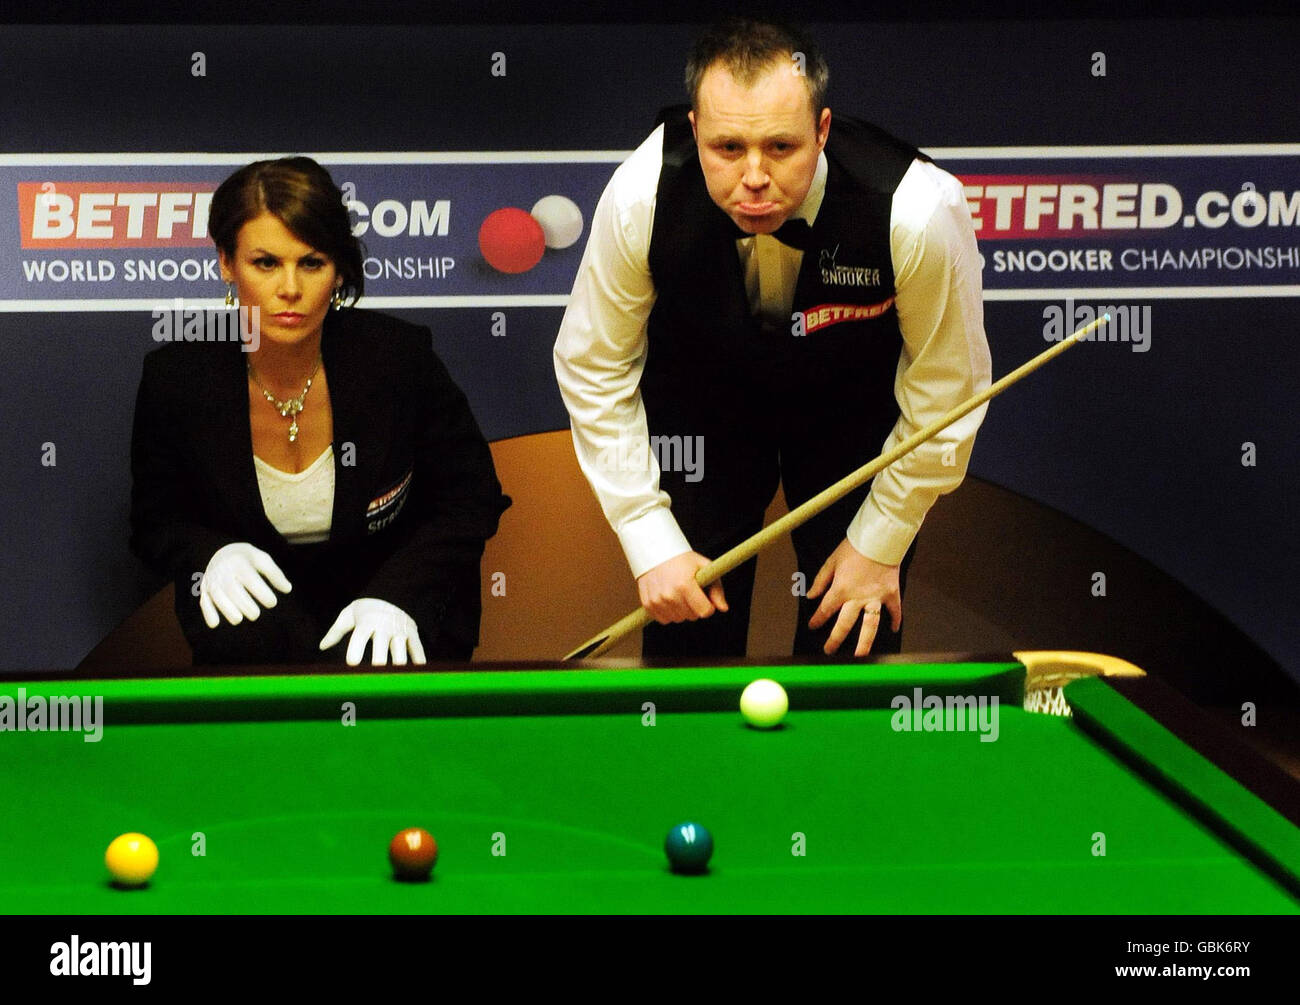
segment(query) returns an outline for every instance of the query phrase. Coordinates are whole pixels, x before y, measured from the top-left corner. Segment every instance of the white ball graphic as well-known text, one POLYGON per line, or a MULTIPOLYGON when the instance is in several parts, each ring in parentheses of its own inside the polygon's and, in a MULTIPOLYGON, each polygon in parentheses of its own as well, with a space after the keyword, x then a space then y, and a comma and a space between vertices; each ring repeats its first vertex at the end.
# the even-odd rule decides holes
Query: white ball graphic
POLYGON ((573 245, 582 234, 584 223, 582 212, 576 203, 566 197, 559 195, 548 195, 539 200, 532 208, 531 214, 541 226, 544 234, 546 246, 555 249, 562 249, 573 245))

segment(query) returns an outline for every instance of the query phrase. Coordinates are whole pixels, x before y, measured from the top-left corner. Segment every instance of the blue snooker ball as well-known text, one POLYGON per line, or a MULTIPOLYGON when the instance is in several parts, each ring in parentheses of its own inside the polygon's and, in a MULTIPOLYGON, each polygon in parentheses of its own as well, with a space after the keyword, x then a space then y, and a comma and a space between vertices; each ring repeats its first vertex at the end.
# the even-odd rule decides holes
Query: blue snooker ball
POLYGON ((713 851, 713 840, 709 831, 698 823, 686 822, 673 827, 669 832, 665 841, 665 849, 671 868, 674 872, 690 874, 702 873, 706 870, 713 851))

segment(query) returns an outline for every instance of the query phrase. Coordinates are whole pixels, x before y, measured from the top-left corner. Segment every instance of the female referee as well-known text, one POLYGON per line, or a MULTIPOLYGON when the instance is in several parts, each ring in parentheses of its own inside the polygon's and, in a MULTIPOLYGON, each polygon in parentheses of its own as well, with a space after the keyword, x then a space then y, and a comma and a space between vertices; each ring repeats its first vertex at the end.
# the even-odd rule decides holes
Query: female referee
POLYGON ((146 356, 136 404, 132 448, 131 548, 148 566, 174 579, 176 613, 198 664, 362 661, 369 646, 372 665, 423 663, 428 659, 468 659, 479 638, 481 554, 510 501, 501 491, 488 447, 463 395, 431 348, 431 330, 354 306, 363 291, 362 254, 340 192, 322 166, 303 156, 251 163, 227 178, 213 195, 208 222, 227 287, 226 304, 246 312, 243 340, 172 342, 146 356))

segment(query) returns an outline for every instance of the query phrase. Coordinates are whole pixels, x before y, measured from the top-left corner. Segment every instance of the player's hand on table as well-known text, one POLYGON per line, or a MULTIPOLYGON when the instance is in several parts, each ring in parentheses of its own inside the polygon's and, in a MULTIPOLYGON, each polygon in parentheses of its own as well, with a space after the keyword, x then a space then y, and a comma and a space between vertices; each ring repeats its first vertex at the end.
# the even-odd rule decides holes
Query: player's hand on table
POLYGON ((276 607, 277 599, 270 586, 284 593, 290 592, 291 585, 274 560, 265 552, 243 541, 222 546, 213 554, 201 579, 199 598, 200 609, 206 625, 213 629, 217 628, 222 617, 232 625, 238 625, 246 618, 251 621, 257 620, 262 608, 276 607))
POLYGON ((846 538, 821 567, 807 595, 812 600, 825 592, 821 603, 809 622, 809 629, 817 630, 838 612, 838 617, 824 648, 826 655, 834 654, 853 629, 859 618, 866 611, 855 652, 858 657, 869 655, 882 615, 882 608, 888 608, 893 632, 901 628, 902 614, 899 567, 879 563, 859 553, 846 538))
POLYGON ((686 552, 656 566, 638 577, 637 582, 641 604, 658 623, 665 624, 696 620, 710 616, 716 610, 727 611, 728 607, 720 580, 710 585, 707 595, 694 579, 696 571, 709 563, 709 559, 695 552, 686 552))
POLYGON ((319 648, 323 651, 338 643, 348 632, 352 632, 346 655, 347 665, 356 666, 361 662, 368 642, 372 642, 372 666, 385 666, 391 654, 392 665, 407 665, 409 648, 410 662, 421 666, 427 662, 415 621, 399 608, 385 601, 373 598, 360 598, 347 605, 320 642, 319 648))

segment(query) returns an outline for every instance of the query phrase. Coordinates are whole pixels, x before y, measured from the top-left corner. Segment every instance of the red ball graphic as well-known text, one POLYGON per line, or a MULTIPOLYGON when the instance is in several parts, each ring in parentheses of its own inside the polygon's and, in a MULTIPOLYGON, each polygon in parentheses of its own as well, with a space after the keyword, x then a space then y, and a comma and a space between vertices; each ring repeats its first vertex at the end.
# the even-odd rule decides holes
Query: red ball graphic
POLYGON ((545 237, 541 225, 527 212, 519 208, 507 207, 491 212, 480 227, 478 240, 481 252, 489 264, 503 273, 514 274, 528 271, 540 261, 545 249, 545 237))

